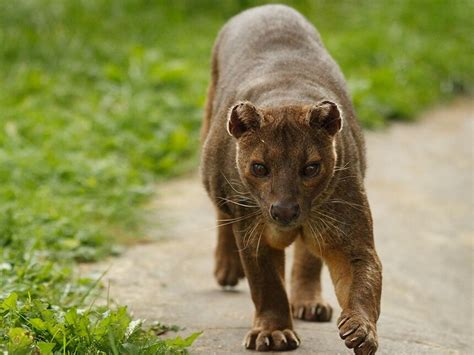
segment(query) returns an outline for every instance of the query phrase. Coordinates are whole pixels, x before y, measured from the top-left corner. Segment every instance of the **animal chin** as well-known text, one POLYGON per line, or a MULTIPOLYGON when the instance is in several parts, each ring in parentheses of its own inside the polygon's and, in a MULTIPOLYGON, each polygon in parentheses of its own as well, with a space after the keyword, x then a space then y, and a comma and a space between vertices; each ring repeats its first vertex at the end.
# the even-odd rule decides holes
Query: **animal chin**
POLYGON ((270 233, 265 233, 265 239, 269 246, 281 250, 287 247, 293 243, 300 233, 299 225, 297 223, 288 225, 277 224, 275 221, 270 221, 268 228, 271 230, 267 231, 270 233))
POLYGON ((301 222, 300 224, 299 221, 296 221, 288 223, 281 223, 272 219, 273 218, 269 218, 268 221, 272 228, 273 229, 281 231, 290 231, 295 229, 301 226, 301 222))

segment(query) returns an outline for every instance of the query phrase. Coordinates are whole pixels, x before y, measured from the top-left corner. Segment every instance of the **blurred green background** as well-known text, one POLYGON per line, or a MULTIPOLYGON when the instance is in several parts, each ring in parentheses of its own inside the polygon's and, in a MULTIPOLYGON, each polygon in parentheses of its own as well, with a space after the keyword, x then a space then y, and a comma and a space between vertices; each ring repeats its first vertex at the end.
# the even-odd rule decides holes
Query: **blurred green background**
MULTIPOLYGON (((154 182, 197 167, 198 134, 209 74, 210 52, 218 30, 228 18, 242 10, 266 1, 208 0, 184 1, 26 0, 0 0, 0 317, 0 344, 11 349, 12 329, 22 334, 29 349, 48 338, 49 330, 35 328, 29 319, 45 319, 40 307, 55 305, 58 311, 51 316, 64 326, 60 334, 75 339, 84 346, 98 346, 99 341, 86 343, 75 328, 65 323, 63 314, 84 303, 94 282, 76 277, 72 260, 96 260, 114 252, 114 241, 124 241, 139 233, 140 204, 152 194, 154 182), (18 299, 14 313, 11 309, 13 292, 18 299), (31 298, 41 300, 43 306, 33 304, 31 298), (66 284, 70 285, 65 297, 62 291, 66 284)), ((427 107, 447 101, 457 95, 471 95, 473 91, 473 28, 474 0, 328 1, 284 1, 297 8, 317 26, 327 47, 344 72, 360 119, 366 128, 383 127, 390 119, 410 120, 427 107)), ((120 348, 124 342, 124 331, 119 329, 113 341, 104 341, 104 349, 120 348)), ((88 318, 89 329, 101 316, 97 313, 95 322, 88 318)), ((62 349, 53 336, 54 350, 62 349)), ((68 351, 79 345, 71 341, 68 351)))

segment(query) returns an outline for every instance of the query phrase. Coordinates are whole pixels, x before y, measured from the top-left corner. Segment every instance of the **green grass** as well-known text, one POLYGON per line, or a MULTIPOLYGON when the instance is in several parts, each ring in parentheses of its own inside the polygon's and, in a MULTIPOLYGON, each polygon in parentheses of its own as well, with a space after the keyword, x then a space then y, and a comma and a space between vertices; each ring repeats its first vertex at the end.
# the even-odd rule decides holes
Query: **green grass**
MULTIPOLYGON (((154 182, 183 172, 197 166, 198 130, 208 77, 210 51, 217 31, 228 17, 256 3, 252 1, 94 1, 0 0, 0 170, 0 351, 8 349, 12 353, 149 353, 183 351, 192 341, 177 340, 166 343, 132 320, 122 306, 94 306, 94 298, 98 291, 94 280, 80 277, 75 266, 76 261, 93 261, 117 252, 116 241, 140 237, 140 205, 152 194, 154 182)), ((473 46, 470 16, 474 10, 473 1, 308 1, 289 1, 316 24, 328 48, 346 75, 360 119, 366 127, 380 127, 391 119, 412 120, 423 109, 461 94, 473 94, 473 46)))

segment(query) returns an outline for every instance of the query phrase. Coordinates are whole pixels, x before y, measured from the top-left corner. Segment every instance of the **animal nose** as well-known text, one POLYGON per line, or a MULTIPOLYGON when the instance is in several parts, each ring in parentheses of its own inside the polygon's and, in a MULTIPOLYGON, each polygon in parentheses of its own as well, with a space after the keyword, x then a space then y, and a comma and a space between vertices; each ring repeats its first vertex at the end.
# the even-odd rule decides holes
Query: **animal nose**
POLYGON ((300 206, 296 203, 286 203, 278 202, 274 204, 273 203, 270 210, 272 218, 276 221, 282 224, 288 224, 293 221, 299 216, 300 212, 300 206))

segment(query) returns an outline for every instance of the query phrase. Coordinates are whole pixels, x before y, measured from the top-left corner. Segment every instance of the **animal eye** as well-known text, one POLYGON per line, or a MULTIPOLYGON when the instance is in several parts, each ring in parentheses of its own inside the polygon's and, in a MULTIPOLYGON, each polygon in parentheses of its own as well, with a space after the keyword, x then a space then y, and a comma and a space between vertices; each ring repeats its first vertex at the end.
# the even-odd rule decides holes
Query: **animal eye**
POLYGON ((257 176, 258 177, 264 177, 268 175, 269 173, 269 172, 268 168, 264 165, 260 163, 253 163, 251 168, 253 175, 257 176))
POLYGON ((320 171, 321 165, 319 162, 314 162, 316 163, 312 163, 305 166, 302 173, 304 177, 314 177, 318 175, 320 171))

